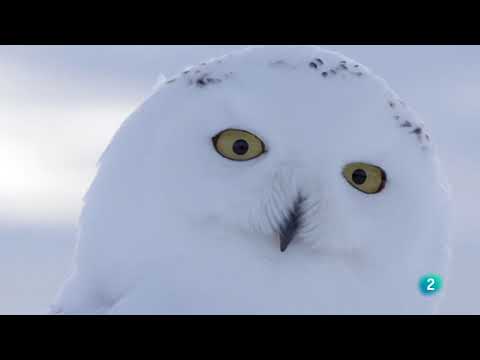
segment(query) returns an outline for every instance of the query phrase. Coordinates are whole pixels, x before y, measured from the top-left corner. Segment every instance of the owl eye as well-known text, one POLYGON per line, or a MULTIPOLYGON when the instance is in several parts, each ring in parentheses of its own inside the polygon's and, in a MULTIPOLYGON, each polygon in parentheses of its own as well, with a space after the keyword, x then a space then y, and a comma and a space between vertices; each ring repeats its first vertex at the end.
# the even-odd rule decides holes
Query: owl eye
POLYGON ((379 167, 370 164, 362 163, 352 163, 345 166, 343 170, 343 175, 349 184, 361 192, 368 194, 376 194, 382 191, 386 185, 387 177, 385 171, 379 167))
POLYGON ((266 152, 265 145, 261 139, 255 135, 247 131, 235 129, 228 129, 221 132, 212 139, 215 149, 221 156, 234 161, 246 161, 254 159, 260 156, 266 152))

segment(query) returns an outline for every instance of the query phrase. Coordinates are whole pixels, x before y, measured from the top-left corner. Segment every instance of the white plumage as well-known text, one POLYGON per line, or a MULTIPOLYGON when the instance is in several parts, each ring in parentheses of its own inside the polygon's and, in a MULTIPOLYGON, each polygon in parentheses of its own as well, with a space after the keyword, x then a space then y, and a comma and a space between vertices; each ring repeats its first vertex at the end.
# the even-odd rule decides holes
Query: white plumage
POLYGON ((74 270, 53 307, 53 313, 176 314, 325 314, 431 313, 439 297, 423 297, 417 287, 420 276, 432 272, 447 276, 449 200, 445 182, 428 135, 417 117, 382 80, 351 59, 313 46, 268 46, 251 48, 189 69, 175 78, 169 79, 123 124, 102 158, 98 174, 87 195, 81 220, 74 270), (249 161, 232 161, 218 152, 211 139, 228 128, 246 131, 263 141, 266 152, 249 161), (370 164, 384 170, 386 178, 383 190, 373 195, 360 191, 346 181, 341 169, 352 163, 370 164))

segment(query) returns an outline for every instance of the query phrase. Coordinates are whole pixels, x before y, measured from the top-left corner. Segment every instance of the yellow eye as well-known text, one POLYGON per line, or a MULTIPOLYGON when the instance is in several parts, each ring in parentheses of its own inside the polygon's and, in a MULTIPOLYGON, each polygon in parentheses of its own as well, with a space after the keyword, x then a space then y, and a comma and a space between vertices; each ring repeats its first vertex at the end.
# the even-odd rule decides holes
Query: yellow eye
POLYGON ((266 152, 265 145, 262 140, 255 135, 247 131, 235 129, 226 129, 213 138, 213 144, 216 150, 221 156, 234 161, 246 161, 254 159, 260 156, 266 152))
POLYGON ((343 175, 349 184, 361 192, 368 194, 376 194, 382 191, 386 185, 387 177, 385 171, 379 167, 364 163, 352 163, 345 166, 343 170, 343 175))

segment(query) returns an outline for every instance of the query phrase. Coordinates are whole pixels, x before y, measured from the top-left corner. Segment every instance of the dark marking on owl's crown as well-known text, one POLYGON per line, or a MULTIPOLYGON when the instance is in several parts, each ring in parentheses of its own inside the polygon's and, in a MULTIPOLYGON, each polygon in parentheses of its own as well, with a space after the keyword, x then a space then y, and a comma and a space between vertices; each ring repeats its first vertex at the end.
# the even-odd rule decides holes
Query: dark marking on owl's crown
MULTIPOLYGON (((422 124, 416 123, 412 121, 408 120, 402 120, 402 116, 397 111, 401 111, 400 107, 407 108, 406 104, 402 100, 397 99, 393 100, 388 100, 388 104, 389 108, 395 111, 394 115, 394 119, 399 122, 399 127, 411 130, 407 133, 411 134, 416 135, 419 142, 422 146, 423 151, 424 150, 428 149, 428 143, 430 143, 430 137, 425 131, 422 124), (398 106, 399 103, 402 106, 398 106)), ((408 115, 404 116, 408 118, 408 115)))
POLYGON ((310 67, 314 69, 318 69, 322 66, 324 65, 324 61, 318 57, 311 62, 309 64, 310 67))
POLYGON ((278 61, 274 61, 269 64, 271 67, 282 68, 294 69, 297 68, 293 65, 284 60, 276 60, 278 61))
MULTIPOLYGON (((337 75, 341 73, 348 73, 355 76, 359 77, 365 74, 357 69, 360 67, 357 65, 354 66, 357 70, 351 70, 346 60, 343 60, 338 63, 338 65, 329 69, 323 70, 321 74, 325 79, 330 75, 337 75)), ((326 65, 322 59, 316 58, 315 60, 309 63, 309 67, 315 70, 319 70, 321 66, 326 65)))
POLYGON ((279 60, 271 62, 271 65, 276 66, 280 66, 287 65, 287 63, 283 60, 279 60))
POLYGON ((185 74, 187 82, 190 86, 195 86, 199 88, 203 88, 212 85, 221 83, 226 80, 233 76, 233 72, 229 72, 221 74, 213 75, 210 73, 195 70, 192 75, 185 74))
POLYGON ((343 60, 341 61, 340 61, 339 65, 339 69, 348 71, 349 69, 350 68, 346 65, 348 64, 347 61, 343 60))
POLYGON ((423 129, 420 127, 416 127, 411 133, 413 134, 420 135, 423 133, 423 129))
POLYGON ((416 127, 412 132, 411 130, 411 134, 413 134, 417 135, 418 140, 421 144, 422 142, 422 140, 425 139, 428 141, 428 138, 423 136, 424 132, 423 128, 421 127, 416 127))
POLYGON ((217 84, 223 81, 220 79, 211 77, 209 74, 204 74, 194 82, 199 87, 204 87, 210 84, 217 84))
MULTIPOLYGON (((352 61, 339 59, 335 62, 327 61, 318 57, 314 58, 313 57, 300 64, 292 63, 286 58, 276 60, 271 58, 264 64, 272 68, 280 70, 295 70, 303 67, 312 71, 319 72, 317 76, 321 76, 325 79, 340 76, 345 79, 348 76, 360 77, 370 74, 368 70, 359 64, 352 61)), ((182 73, 183 77, 180 76, 167 82, 169 85, 179 79, 183 79, 189 86, 200 88, 204 88, 221 83, 233 76, 233 72, 225 72, 220 66, 218 70, 214 70, 213 65, 225 63, 224 58, 202 63, 195 67, 189 67, 182 73)), ((408 133, 416 135, 424 148, 427 148, 426 143, 430 140, 430 136, 426 134, 422 124, 419 124, 414 120, 415 116, 409 114, 409 111, 404 113, 407 109, 406 105, 403 101, 392 94, 385 99, 385 104, 392 113, 392 118, 398 122, 395 124, 401 128, 408 128, 408 133)))
POLYGON ((196 82, 197 86, 202 87, 206 86, 209 82, 207 79, 208 78, 203 77, 201 78, 196 80, 196 82))

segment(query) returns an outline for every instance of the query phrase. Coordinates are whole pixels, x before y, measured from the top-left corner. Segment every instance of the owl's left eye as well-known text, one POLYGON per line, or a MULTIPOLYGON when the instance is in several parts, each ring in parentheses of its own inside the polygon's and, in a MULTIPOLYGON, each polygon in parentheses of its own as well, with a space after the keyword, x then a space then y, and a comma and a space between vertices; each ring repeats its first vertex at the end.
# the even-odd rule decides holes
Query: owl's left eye
POLYGON ((212 140, 216 151, 222 156, 230 160, 237 161, 246 161, 254 159, 260 156, 266 152, 266 148, 264 142, 257 136, 245 130, 233 129, 227 129, 216 135, 212 140))

